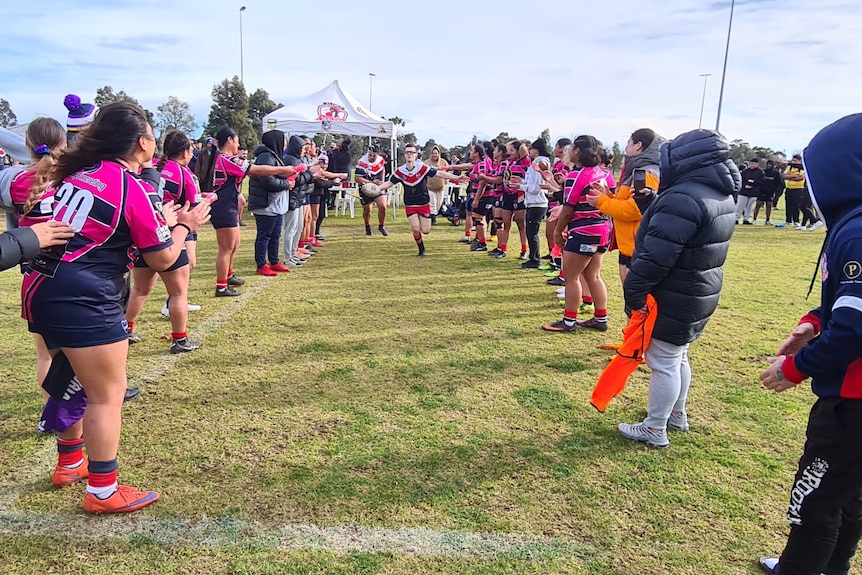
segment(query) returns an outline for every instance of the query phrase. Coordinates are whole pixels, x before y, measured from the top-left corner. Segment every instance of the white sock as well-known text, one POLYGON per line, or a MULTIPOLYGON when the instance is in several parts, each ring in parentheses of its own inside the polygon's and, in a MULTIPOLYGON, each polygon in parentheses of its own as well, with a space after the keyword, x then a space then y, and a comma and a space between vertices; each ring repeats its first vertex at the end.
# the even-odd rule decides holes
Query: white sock
POLYGON ((118 488, 118 484, 119 483, 115 482, 111 485, 106 487, 94 487, 88 484, 85 491, 94 495, 98 498, 102 500, 109 498, 118 488))

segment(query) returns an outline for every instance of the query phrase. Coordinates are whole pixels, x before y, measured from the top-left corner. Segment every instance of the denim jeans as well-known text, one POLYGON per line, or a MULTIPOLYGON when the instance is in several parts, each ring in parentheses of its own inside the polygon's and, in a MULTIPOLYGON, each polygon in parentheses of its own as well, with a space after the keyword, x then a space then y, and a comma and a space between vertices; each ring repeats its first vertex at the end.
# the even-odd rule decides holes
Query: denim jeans
POLYGON ((254 214, 257 227, 257 234, 255 242, 255 262, 258 268, 260 268, 267 263, 267 255, 269 263, 273 265, 279 263, 279 249, 283 216, 282 215, 274 216, 254 214))

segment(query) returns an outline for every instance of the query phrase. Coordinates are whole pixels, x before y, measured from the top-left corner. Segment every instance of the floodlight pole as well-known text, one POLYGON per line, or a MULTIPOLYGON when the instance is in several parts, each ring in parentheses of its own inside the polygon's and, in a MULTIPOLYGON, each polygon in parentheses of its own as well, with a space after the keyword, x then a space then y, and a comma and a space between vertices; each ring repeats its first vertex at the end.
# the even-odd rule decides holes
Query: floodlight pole
POLYGON ((241 6, 239 10, 240 28, 240 50, 241 68, 241 72, 240 77, 244 86, 244 69, 243 46, 243 34, 242 17, 243 13, 246 9, 246 6, 241 6))
POLYGON ((705 99, 707 86, 708 77, 712 74, 707 73, 705 74, 700 74, 701 77, 704 77, 704 83, 702 101, 698 130, 702 128, 702 123, 705 103, 705 99))
POLYGON ((720 92, 715 130, 719 132, 723 99, 723 95, 725 84, 727 66, 731 36, 733 16, 735 0, 731 0, 731 9, 728 30, 726 48, 720 92))

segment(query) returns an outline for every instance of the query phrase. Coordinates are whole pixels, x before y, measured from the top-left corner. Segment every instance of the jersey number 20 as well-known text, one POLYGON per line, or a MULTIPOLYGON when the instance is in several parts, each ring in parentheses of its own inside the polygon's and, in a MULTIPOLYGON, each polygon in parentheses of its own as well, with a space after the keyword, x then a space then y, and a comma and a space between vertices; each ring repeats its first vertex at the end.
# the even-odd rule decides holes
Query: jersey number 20
POLYGON ((63 222, 70 225, 77 232, 81 231, 94 205, 94 197, 91 191, 83 189, 75 188, 71 183, 65 182, 55 194, 56 203, 54 204, 53 215, 55 220, 63 222))

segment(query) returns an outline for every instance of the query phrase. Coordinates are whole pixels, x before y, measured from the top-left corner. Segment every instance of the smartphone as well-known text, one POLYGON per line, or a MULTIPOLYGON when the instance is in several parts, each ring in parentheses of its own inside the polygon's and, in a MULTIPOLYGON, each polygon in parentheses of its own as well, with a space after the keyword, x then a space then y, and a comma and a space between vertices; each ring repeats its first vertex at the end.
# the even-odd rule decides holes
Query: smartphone
POLYGON ((646 169, 634 169, 633 174, 632 187, 635 192, 641 192, 646 186, 646 169))

